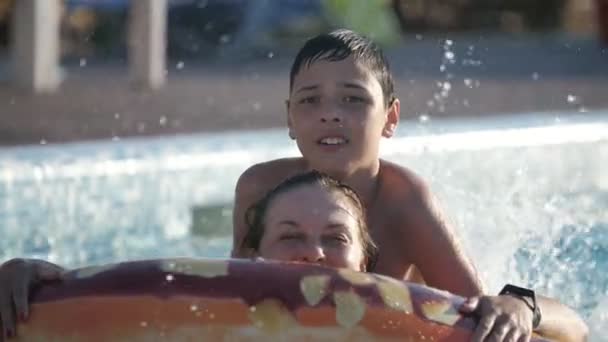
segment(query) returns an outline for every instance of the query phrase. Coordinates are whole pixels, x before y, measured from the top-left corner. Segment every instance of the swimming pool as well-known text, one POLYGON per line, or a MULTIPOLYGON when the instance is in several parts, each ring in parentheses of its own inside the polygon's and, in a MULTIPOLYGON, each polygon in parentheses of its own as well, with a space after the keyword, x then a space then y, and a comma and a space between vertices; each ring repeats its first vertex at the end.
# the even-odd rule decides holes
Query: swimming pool
MULTIPOLYGON (((497 292, 506 281, 532 286, 573 306, 583 313, 594 334, 592 340, 602 340, 601 331, 608 330, 608 314, 604 308, 608 301, 608 111, 582 114, 566 113, 534 113, 476 120, 428 121, 402 125, 396 138, 383 141, 381 156, 411 168, 428 180, 457 227, 465 246, 492 292, 497 292)), ((273 158, 298 155, 297 146, 287 138, 285 130, 268 130, 69 144, 4 148, 0 150, 0 248, 0 262, 15 256, 40 257, 71 267, 119 260, 171 256, 227 256, 231 245, 231 204, 236 178, 251 164, 273 158)))

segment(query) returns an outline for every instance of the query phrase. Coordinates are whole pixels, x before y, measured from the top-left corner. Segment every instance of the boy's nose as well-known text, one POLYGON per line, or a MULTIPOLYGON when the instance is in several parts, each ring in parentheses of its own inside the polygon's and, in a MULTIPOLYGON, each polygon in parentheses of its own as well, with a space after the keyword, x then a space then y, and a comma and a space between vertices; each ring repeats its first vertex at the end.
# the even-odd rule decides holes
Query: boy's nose
POLYGON ((321 122, 326 123, 330 121, 335 123, 339 123, 342 121, 340 117, 336 115, 332 116, 334 117, 330 116, 325 116, 321 117, 321 122))
POLYGON ((320 118, 321 123, 326 123, 330 122, 334 123, 338 123, 342 122, 342 115, 338 107, 330 104, 326 104, 322 110, 320 118))

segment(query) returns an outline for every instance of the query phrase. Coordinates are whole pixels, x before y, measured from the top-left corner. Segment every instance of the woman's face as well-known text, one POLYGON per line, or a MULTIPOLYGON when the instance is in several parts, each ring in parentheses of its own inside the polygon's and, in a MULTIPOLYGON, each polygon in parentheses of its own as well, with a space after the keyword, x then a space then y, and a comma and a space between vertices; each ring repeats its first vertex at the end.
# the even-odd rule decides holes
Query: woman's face
POLYGON ((359 271, 364 271, 365 259, 359 228, 359 212, 348 198, 344 195, 334 191, 330 191, 317 184, 307 184, 298 186, 278 195, 272 200, 267 209, 264 221, 264 234, 261 240, 258 255, 263 258, 284 261, 292 261, 314 263, 337 268, 347 268, 359 271))

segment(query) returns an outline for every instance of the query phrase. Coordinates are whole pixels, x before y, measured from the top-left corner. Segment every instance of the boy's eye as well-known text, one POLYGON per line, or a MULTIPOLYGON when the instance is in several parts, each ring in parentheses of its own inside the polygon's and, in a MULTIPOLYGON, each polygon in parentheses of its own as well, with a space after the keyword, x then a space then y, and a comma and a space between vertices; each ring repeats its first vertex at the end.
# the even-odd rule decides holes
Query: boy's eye
POLYGON ((303 104, 313 104, 319 102, 319 97, 315 96, 308 96, 310 97, 306 97, 299 100, 298 103, 303 104))
POLYGON ((358 96, 345 96, 343 99, 344 102, 349 103, 362 103, 366 102, 365 98, 358 96))

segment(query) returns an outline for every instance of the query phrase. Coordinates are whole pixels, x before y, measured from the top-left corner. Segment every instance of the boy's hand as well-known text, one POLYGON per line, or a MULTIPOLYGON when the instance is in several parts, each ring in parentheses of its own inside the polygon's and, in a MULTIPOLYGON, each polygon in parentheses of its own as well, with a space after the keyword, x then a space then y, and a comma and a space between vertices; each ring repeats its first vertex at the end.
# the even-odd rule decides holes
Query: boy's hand
POLYGON ((0 266, 0 325, 2 332, 0 335, 0 342, 16 335, 16 316, 22 320, 26 320, 29 314, 28 305, 28 298, 30 290, 33 286, 45 281, 60 280, 64 271, 62 267, 45 261, 32 259, 20 259, 16 258, 8 261, 0 266))
POLYGON ((533 330, 532 324, 533 320, 533 311, 520 299, 506 295, 500 296, 489 296, 473 297, 466 300, 460 308, 460 312, 466 314, 476 314, 479 318, 479 322, 473 335, 472 340, 474 342, 507 341, 522 342, 530 340, 533 330))

